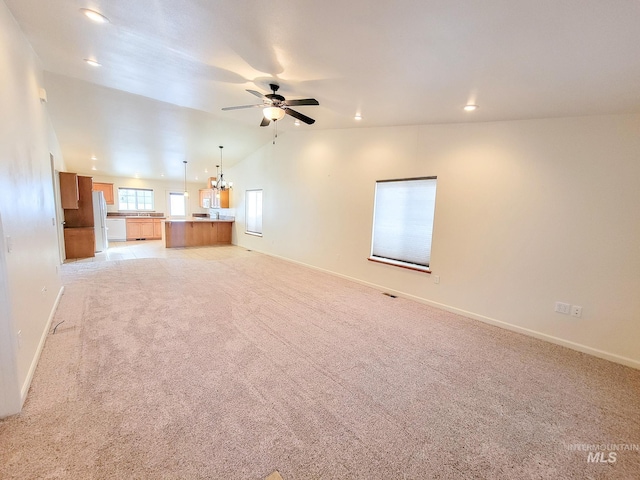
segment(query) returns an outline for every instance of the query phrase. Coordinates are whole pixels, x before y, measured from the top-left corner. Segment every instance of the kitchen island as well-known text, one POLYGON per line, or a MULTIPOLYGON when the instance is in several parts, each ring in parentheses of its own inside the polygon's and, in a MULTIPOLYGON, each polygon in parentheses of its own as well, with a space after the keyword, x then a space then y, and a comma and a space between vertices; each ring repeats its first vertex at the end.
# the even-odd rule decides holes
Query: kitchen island
POLYGON ((167 219, 165 222, 165 248, 201 246, 231 244, 232 236, 232 225, 234 219, 219 218, 221 219, 200 218, 192 220, 173 220, 167 219))

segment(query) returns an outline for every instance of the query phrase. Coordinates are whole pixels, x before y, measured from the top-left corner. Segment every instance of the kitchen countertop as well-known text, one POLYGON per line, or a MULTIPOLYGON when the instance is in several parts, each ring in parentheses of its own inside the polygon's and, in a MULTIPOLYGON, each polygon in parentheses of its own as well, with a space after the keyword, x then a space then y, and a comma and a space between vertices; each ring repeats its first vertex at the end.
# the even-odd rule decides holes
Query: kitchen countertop
POLYGON ((107 212, 107 218, 140 218, 147 219, 145 218, 165 219, 166 217, 164 213, 150 212, 151 213, 121 212, 107 212))
POLYGON ((210 218, 204 218, 182 219, 176 219, 166 218, 165 220, 168 222, 192 223, 201 223, 205 222, 214 223, 219 223, 223 222, 230 223, 234 222, 236 220, 233 218, 222 218, 218 219, 210 218))

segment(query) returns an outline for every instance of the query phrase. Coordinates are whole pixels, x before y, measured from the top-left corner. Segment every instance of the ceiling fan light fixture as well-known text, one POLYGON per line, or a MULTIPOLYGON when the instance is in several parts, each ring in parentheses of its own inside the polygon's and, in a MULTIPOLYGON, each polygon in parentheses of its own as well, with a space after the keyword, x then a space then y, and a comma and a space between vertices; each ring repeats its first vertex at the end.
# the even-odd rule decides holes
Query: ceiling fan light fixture
POLYGON ((80 11, 88 18, 96 23, 110 23, 109 19, 105 16, 98 12, 97 11, 85 8, 81 8, 80 11))
POLYGON ((270 106, 272 107, 267 107, 263 109, 263 113, 264 117, 268 120, 275 121, 282 119, 285 115, 285 111, 281 108, 277 107, 270 106))

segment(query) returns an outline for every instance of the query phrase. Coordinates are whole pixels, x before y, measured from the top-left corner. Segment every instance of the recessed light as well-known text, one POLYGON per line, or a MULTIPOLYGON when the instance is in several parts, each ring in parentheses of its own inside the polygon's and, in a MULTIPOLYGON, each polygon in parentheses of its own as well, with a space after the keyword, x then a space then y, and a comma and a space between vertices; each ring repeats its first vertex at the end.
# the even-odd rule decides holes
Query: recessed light
POLYGON ((300 121, 296 119, 294 123, 295 126, 299 126, 300 125, 300 121))
POLYGON ((93 171, 96 171, 97 169, 94 165, 92 168, 93 171))
POLYGON ((164 174, 162 173, 159 175, 162 177, 164 177, 164 174))
POLYGON ((92 155, 91 158, 91 160, 96 161, 97 159, 98 158, 94 155, 92 155))
POLYGON ((109 23, 109 19, 103 15, 96 11, 89 9, 83 8, 79 10, 87 17, 93 21, 97 23, 109 23))
POLYGON ((84 59, 85 62, 90 65, 95 67, 99 67, 102 66, 99 62, 93 59, 84 59))
POLYGON ((464 109, 465 111, 470 112, 474 111, 478 109, 478 107, 477 105, 469 104, 464 107, 464 109))
POLYGON ((354 117, 354 119, 358 121, 362 120, 362 117, 360 113, 356 113, 354 117))

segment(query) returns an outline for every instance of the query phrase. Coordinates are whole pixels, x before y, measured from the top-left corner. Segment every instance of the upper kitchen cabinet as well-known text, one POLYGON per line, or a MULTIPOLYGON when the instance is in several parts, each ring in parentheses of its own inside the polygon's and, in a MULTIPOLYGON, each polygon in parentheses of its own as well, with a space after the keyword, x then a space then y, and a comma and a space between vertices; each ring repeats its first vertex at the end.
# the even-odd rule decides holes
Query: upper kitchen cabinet
POLYGON ((92 199, 93 184, 92 177, 77 176, 77 181, 79 196, 76 209, 65 209, 64 214, 65 224, 65 228, 86 227, 94 227, 93 197, 92 199))
POLYGON ((230 204, 229 197, 229 189, 219 190, 215 188, 217 181, 217 177, 209 177, 208 182, 208 188, 199 190, 200 194, 200 199, 199 206, 202 208, 229 208, 230 204))
POLYGON ((76 173, 64 172, 59 172, 61 203, 62 209, 79 209, 79 198, 78 177, 76 173))
POLYGON ((229 208, 230 204, 229 199, 229 190, 227 189, 225 190, 219 191, 219 198, 215 199, 213 203, 218 203, 218 207, 221 208, 229 208))
MULTIPOLYGON (((67 259, 91 257, 95 256, 95 235, 94 220, 93 199, 92 195, 93 189, 93 184, 92 177, 79 176, 67 173, 64 177, 71 178, 71 175, 76 178, 76 188, 78 192, 78 197, 75 208, 64 208, 64 233, 65 253, 67 259)), ((61 197, 64 198, 62 183, 63 174, 61 171, 61 197)))
POLYGON ((199 206, 202 208, 229 208, 229 190, 203 189, 199 189, 199 206))
POLYGON ((199 189, 199 206, 202 208, 213 208, 214 203, 213 201, 214 197, 214 193, 213 189, 199 189))
POLYGON ((107 205, 115 205, 114 198, 114 183, 105 183, 93 182, 93 191, 99 191, 103 192, 104 198, 107 205))

